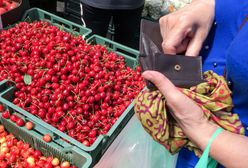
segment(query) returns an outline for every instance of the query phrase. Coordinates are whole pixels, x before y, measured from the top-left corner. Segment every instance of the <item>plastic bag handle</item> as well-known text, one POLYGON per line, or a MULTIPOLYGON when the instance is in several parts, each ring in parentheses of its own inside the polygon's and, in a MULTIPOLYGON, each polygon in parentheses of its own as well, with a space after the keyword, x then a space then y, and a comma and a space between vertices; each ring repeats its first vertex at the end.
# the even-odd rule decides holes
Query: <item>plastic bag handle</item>
POLYGON ((217 136, 223 131, 223 129, 219 127, 214 133, 210 139, 200 159, 196 165, 195 168, 215 168, 217 165, 217 160, 216 162, 213 158, 209 157, 210 148, 212 143, 217 136))

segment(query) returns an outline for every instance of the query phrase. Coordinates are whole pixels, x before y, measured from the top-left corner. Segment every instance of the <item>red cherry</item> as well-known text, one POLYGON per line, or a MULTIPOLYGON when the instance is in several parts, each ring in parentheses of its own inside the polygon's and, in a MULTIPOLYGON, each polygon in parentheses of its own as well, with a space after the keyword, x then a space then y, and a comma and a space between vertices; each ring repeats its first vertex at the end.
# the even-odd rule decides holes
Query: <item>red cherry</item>
POLYGON ((26 129, 31 130, 33 127, 33 123, 29 121, 28 122, 27 121, 25 125, 26 129))
POLYGON ((52 139, 50 135, 48 134, 46 134, 43 136, 43 140, 46 142, 50 142, 52 139))
POLYGON ((82 143, 86 146, 90 146, 90 144, 88 140, 83 140, 83 142, 82 143))
POLYGON ((70 163, 66 161, 65 161, 63 162, 62 162, 60 166, 62 167, 60 168, 69 168, 70 167, 70 163))
POLYGON ((37 150, 36 149, 33 155, 35 158, 38 158, 42 155, 41 151, 37 150))
POLYGON ((17 156, 14 154, 10 154, 9 159, 10 164, 11 163, 15 163, 17 159, 17 156))
POLYGON ((1 103, 0 105, 0 112, 3 112, 4 111, 4 107, 1 103))
POLYGON ((3 118, 8 119, 10 118, 10 112, 7 110, 3 112, 2 115, 3 118))
POLYGON ((23 119, 20 118, 16 120, 16 124, 21 127, 25 125, 25 123, 23 119))
POLYGON ((6 130, 4 130, 4 126, 2 125, 0 125, 0 133, 2 133, 6 130))
POLYGON ((10 119, 12 122, 16 122, 19 118, 16 114, 12 114, 10 117, 10 119))
POLYGON ((97 134, 97 131, 95 130, 91 130, 88 135, 90 138, 95 138, 97 134))

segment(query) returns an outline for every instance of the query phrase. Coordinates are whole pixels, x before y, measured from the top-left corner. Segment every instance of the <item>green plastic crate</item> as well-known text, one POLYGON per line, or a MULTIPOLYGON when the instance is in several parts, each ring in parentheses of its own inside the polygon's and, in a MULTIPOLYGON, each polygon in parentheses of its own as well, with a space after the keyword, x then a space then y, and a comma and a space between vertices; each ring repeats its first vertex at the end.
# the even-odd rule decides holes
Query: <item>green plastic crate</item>
MULTIPOLYGON (((56 143, 66 148, 69 145, 74 146, 80 149, 89 153, 92 158, 92 165, 96 164, 101 157, 120 132, 125 126, 134 113, 134 108, 133 110, 134 105, 132 102, 128 107, 118 119, 114 125, 111 128, 106 135, 100 135, 93 144, 89 147, 86 146, 64 133, 53 127, 37 117, 36 117, 24 110, 13 104, 12 101, 14 97, 15 86, 6 84, 10 81, 6 81, 1 84, 6 86, 0 86, 0 93, 1 89, 5 91, 0 94, 0 103, 6 105, 15 111, 25 116, 26 117, 31 118, 33 122, 38 124, 41 126, 39 130, 44 134, 48 132, 53 135, 53 138, 56 143), (67 142, 63 141, 64 138, 67 142), (70 141, 70 144, 66 143, 70 141)), ((130 48, 114 42, 108 39, 95 35, 91 37, 87 42, 93 44, 99 44, 103 45, 107 47, 109 51, 114 51, 125 58, 126 65, 134 69, 138 64, 138 60, 139 52, 135 50, 130 48)))
POLYGON ((94 35, 90 37, 89 37, 86 41, 91 44, 100 44, 107 47, 109 51, 113 51, 117 53, 119 55, 121 55, 125 57, 126 65, 127 65, 132 68, 135 68, 138 64, 139 51, 115 42, 106 38, 102 37, 98 35, 94 35))
MULTIPOLYGON (((12 111, 13 111, 17 112, 23 116, 25 120, 31 121, 35 124, 37 129, 40 133, 42 135, 49 133, 53 138, 54 142, 55 142, 60 146, 65 149, 78 149, 78 150, 87 152, 92 158, 92 166, 98 162, 98 161, 119 133, 122 130, 134 113, 133 107, 133 103, 132 102, 119 118, 106 135, 100 135, 93 144, 89 147, 86 146, 71 137, 48 124, 42 120, 38 118, 12 103, 12 101, 14 97, 15 86, 8 86, 8 88, 0 94, 0 104, 2 104, 6 107, 12 111), (69 142, 71 143, 66 143, 69 142)), ((78 161, 78 157, 74 156, 68 161, 72 161, 75 165, 78 161)), ((5 80, 3 81, 7 82, 9 81, 5 80)), ((4 88, 2 87, 0 86, 0 88, 4 88)))
MULTIPOLYGON (((46 156, 53 156, 58 158, 62 161, 68 161, 79 168, 86 168, 91 167, 92 163, 92 159, 89 154, 74 146, 70 144, 63 141, 63 144, 59 144, 61 140, 56 139, 56 135, 55 135, 50 131, 43 126, 43 123, 37 122, 37 118, 31 115, 25 111, 9 102, 7 99, 11 97, 11 89, 13 92, 13 87, 9 87, 9 88, 1 93, 0 102, 4 105, 5 109, 10 111, 12 115, 13 114, 17 115, 26 121, 31 121, 34 123, 34 127, 32 130, 28 130, 24 127, 20 127, 8 119, 2 118, 2 114, 0 114, 0 121, 4 126, 8 132, 12 133, 15 137, 25 142, 30 144, 34 148, 39 150, 46 156), (48 143, 43 141, 42 138, 47 133, 51 135, 53 139, 52 141, 48 143)), ((1 82, 1 89, 4 87, 8 87, 6 80, 1 82)))
POLYGON ((77 35, 82 35, 84 39, 85 38, 89 37, 92 31, 88 28, 86 28, 70 21, 64 19, 55 15, 38 8, 34 8, 27 10, 24 14, 21 20, 22 21, 31 21, 29 22, 38 21, 46 21, 52 24, 53 25, 60 27, 64 30, 70 33, 77 35))

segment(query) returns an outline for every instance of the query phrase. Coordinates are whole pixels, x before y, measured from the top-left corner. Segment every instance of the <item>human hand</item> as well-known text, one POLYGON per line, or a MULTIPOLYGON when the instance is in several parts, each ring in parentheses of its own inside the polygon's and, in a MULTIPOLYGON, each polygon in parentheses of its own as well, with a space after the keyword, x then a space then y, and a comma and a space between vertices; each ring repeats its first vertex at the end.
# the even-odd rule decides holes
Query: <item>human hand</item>
POLYGON ((162 74, 156 71, 145 71, 142 75, 145 79, 151 81, 160 91, 165 97, 167 105, 173 112, 172 114, 173 116, 181 126, 186 127, 191 127, 192 124, 199 125, 201 122, 205 122, 205 118, 203 113, 200 107, 193 101, 185 95, 167 78, 162 74))
POLYGON ((160 23, 161 33, 163 40, 162 46, 164 53, 171 54, 175 54, 180 53, 186 51, 186 56, 195 56, 199 55, 200 50, 204 41, 205 40, 212 25, 214 17, 215 0, 194 0, 192 3, 177 11, 168 15, 163 16, 159 21, 160 23))
POLYGON ((150 81, 156 85, 156 86, 165 97, 167 106, 171 109, 170 111, 172 115, 184 132, 188 138, 195 142, 201 149, 204 149, 209 139, 218 126, 214 124, 209 122, 207 118, 205 117, 203 112, 201 108, 192 100, 185 95, 176 87, 172 83, 169 79, 159 72, 155 71, 145 71, 142 75, 145 79, 150 81))

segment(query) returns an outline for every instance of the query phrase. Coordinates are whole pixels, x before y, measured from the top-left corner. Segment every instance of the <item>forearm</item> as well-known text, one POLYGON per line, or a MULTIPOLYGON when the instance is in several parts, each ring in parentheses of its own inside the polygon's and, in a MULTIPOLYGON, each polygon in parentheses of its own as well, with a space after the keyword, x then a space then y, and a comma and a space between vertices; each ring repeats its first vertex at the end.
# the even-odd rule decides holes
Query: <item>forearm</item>
MULTIPOLYGON (((248 163, 248 139, 247 137, 231 133, 227 131, 224 131, 218 135, 211 145, 210 154, 213 158, 226 167, 239 168, 247 167, 248 163)), ((218 127, 218 126, 209 122, 205 122, 206 123, 196 126, 191 127, 193 126, 186 127, 188 126, 183 126, 184 128, 183 129, 185 133, 198 147, 202 149, 202 152, 205 148, 210 138, 218 127)))

